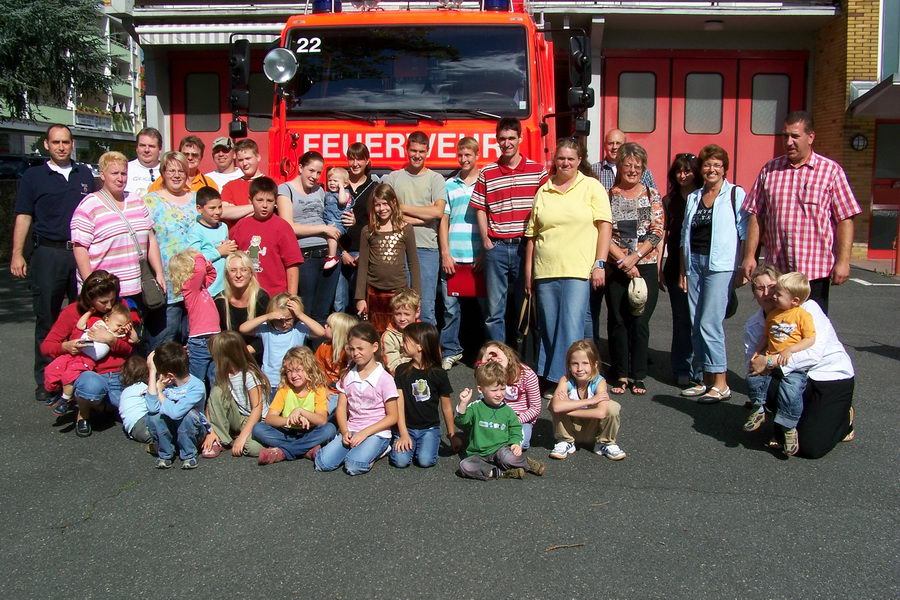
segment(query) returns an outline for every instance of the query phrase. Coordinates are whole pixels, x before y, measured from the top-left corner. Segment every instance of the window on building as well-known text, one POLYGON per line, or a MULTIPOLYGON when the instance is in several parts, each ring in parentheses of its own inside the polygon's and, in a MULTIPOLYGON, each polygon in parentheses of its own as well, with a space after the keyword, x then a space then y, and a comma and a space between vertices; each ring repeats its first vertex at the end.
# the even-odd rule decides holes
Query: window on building
POLYGON ((221 113, 219 88, 219 75, 215 73, 191 73, 185 77, 185 127, 187 131, 196 132, 217 132, 220 128, 221 113))
POLYGON ((900 154, 900 123, 878 123, 876 129, 875 168, 875 179, 900 179, 900 162, 897 158, 900 154))
POLYGON ((627 133, 648 133, 655 130, 656 107, 656 75, 651 72, 624 72, 619 75, 618 100, 618 128, 627 133))
POLYGON ((783 74, 758 74, 753 76, 752 85, 751 118, 751 132, 757 135, 780 135, 784 119, 788 111, 790 84, 790 76, 783 74))
POLYGON ((723 96, 723 89, 724 81, 722 75, 717 73, 691 73, 686 76, 685 85, 684 131, 691 134, 719 134, 722 130, 723 96))
POLYGON ((255 131, 266 131, 271 125, 272 120, 270 116, 264 117, 252 115, 272 115, 274 87, 273 83, 267 79, 263 73, 254 73, 250 75, 249 84, 250 99, 249 102, 249 111, 250 115, 248 125, 250 130, 255 131))

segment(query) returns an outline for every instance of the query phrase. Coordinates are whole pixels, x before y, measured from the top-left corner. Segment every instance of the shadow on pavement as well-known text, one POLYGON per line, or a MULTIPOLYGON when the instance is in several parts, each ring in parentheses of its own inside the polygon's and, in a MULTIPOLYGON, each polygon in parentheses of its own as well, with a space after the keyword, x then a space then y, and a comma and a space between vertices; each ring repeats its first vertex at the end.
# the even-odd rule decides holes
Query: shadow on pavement
POLYGON ((9 323, 32 321, 33 317, 32 301, 30 283, 29 279, 20 279, 13 277, 7 266, 0 270, 0 324, 9 323))
POLYGON ((701 405, 694 400, 677 396, 659 394, 650 398, 654 402, 679 411, 693 418, 693 428, 697 432, 715 439, 721 442, 727 447, 732 448, 741 447, 751 450, 768 452, 763 442, 768 430, 768 422, 761 429, 753 433, 742 432, 741 426, 745 420, 747 411, 741 405, 735 404, 734 400, 711 405, 701 405))
POLYGON ((870 353, 900 361, 900 347, 888 345, 887 344, 875 343, 874 345, 866 346, 853 346, 857 351, 870 353))

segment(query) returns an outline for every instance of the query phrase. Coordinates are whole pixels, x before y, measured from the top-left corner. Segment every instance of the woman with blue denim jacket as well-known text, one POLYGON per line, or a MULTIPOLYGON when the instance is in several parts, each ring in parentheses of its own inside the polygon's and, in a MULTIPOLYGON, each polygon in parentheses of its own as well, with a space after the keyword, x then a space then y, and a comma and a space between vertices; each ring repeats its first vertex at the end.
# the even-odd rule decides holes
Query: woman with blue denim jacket
POLYGON ((681 243, 682 254, 680 287, 687 292, 692 325, 693 369, 697 384, 682 391, 684 397, 698 397, 698 403, 710 404, 731 398, 731 391, 726 382, 727 362, 724 329, 723 325, 736 267, 740 268, 741 244, 745 235, 748 216, 741 208, 745 194, 743 189, 727 181, 725 176, 730 165, 727 151, 717 145, 711 144, 703 148, 699 154, 703 186, 689 195, 686 204, 681 243))

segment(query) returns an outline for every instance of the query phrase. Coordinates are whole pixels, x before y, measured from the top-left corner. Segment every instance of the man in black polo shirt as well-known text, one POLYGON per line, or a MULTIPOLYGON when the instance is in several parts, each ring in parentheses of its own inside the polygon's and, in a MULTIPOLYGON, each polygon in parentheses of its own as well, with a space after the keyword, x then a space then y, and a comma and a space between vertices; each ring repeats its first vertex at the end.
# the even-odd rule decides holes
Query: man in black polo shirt
POLYGON ((48 128, 44 145, 50 154, 50 159, 46 164, 29 168, 20 179, 15 207, 16 216, 13 234, 10 270, 15 277, 23 278, 30 274, 35 325, 35 350, 34 373, 37 386, 35 394, 37 400, 47 400, 47 394, 43 387, 43 370, 50 360, 40 354, 39 346, 58 317, 65 296, 72 302, 75 298, 74 260, 70 242, 70 223, 73 212, 84 196, 94 191, 95 185, 93 176, 88 166, 72 162, 73 140, 71 130, 65 125, 55 124, 48 128), (33 247, 30 266, 26 264, 23 252, 30 227, 33 247))

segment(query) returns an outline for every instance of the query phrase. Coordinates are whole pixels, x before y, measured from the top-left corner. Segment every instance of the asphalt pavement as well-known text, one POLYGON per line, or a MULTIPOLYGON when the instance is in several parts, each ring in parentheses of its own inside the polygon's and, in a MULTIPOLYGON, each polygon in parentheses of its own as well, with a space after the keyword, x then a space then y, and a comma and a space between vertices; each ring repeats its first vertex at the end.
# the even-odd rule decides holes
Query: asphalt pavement
MULTIPOLYGON (((5 598, 451 598, 455 599, 680 598, 898 598, 898 391, 900 387, 900 286, 848 284, 832 290, 831 318, 856 367, 856 438, 817 460, 779 458, 762 447, 766 435, 741 433, 745 387, 740 380, 741 327, 755 307, 747 288, 740 289, 740 309, 726 327, 734 399, 707 407, 682 398, 670 383, 668 349, 671 331, 668 297, 662 295, 651 324, 652 367, 646 397, 624 395, 620 444, 629 457, 616 463, 583 449, 562 462, 546 458, 553 443, 548 412, 541 414, 530 455, 549 463, 545 476, 483 483, 456 477, 457 457, 442 456, 436 468, 396 470, 383 459, 365 476, 315 473, 309 460, 258 467, 253 459, 222 455, 192 471, 158 471, 140 445, 126 440, 118 424, 97 428, 88 440, 75 437, 70 419, 59 423, 33 397, 30 304, 26 283, 12 281, 6 271, 0 272, 0 506, 0 595, 5 598)), ((472 384, 471 368, 460 364, 450 374, 456 391, 472 384)), ((867 283, 894 284, 898 281, 855 269, 852 276, 867 283)))

